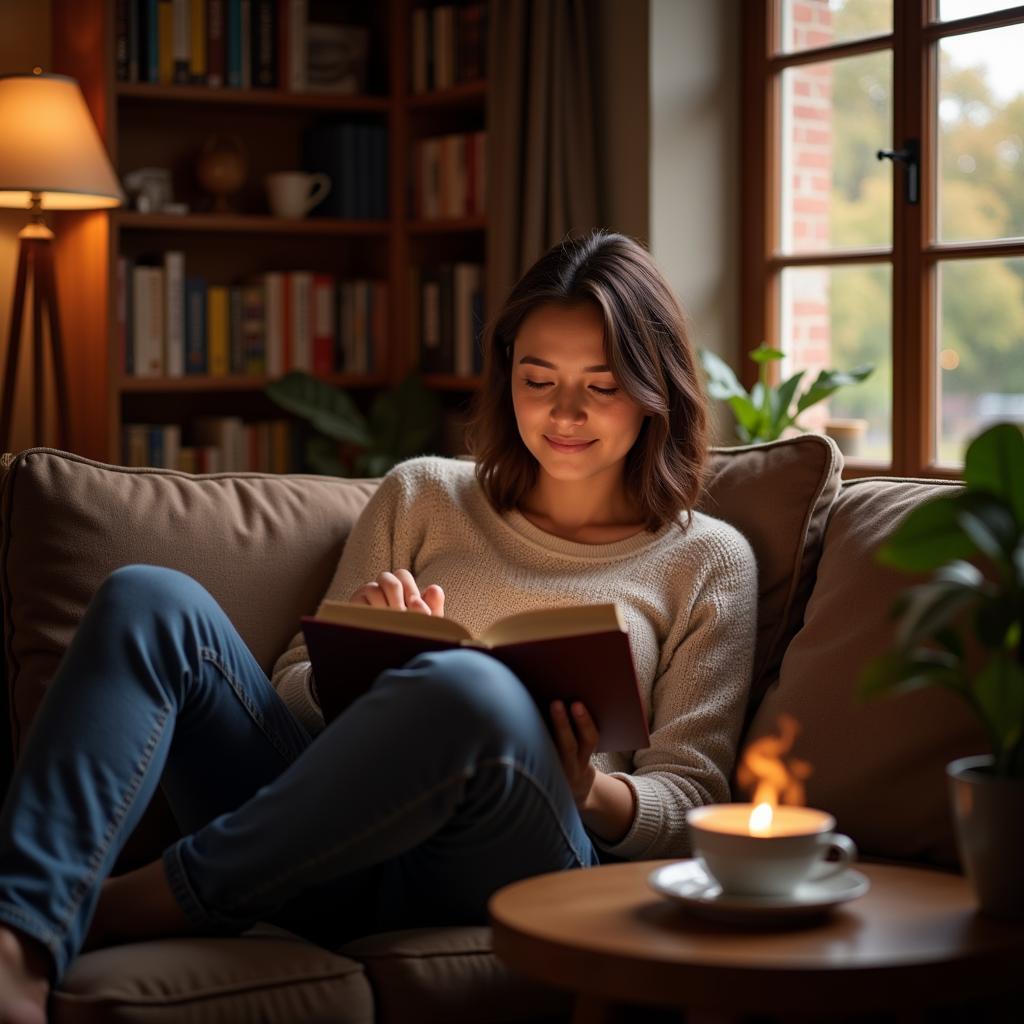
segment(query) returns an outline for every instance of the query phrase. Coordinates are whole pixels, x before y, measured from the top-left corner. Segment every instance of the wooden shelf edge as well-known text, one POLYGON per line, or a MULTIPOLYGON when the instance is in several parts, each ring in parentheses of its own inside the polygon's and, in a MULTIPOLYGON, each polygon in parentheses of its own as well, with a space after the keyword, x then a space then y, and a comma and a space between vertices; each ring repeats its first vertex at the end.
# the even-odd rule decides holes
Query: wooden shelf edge
POLYGON ((180 102, 217 105, 258 106, 291 109, 301 108, 359 112, 390 113, 393 107, 393 100, 386 96, 358 95, 354 96, 315 92, 293 92, 277 89, 245 89, 196 85, 165 85, 135 82, 117 82, 114 95, 120 100, 138 100, 162 102, 180 102))
MULTIPOLYGON (((187 375, 183 377, 120 377, 115 383, 115 389, 123 394, 194 392, 260 391, 275 378, 268 375, 231 375, 225 376, 187 375)), ((386 387, 387 381, 383 375, 342 374, 329 375, 318 378, 341 388, 363 389, 386 387)))
POLYGON ((201 213, 174 214, 123 211, 113 214, 114 220, 122 230, 133 231, 152 230, 170 232, 219 232, 307 235, 388 236, 390 229, 390 220, 351 220, 332 218, 291 219, 275 217, 267 214, 201 213))

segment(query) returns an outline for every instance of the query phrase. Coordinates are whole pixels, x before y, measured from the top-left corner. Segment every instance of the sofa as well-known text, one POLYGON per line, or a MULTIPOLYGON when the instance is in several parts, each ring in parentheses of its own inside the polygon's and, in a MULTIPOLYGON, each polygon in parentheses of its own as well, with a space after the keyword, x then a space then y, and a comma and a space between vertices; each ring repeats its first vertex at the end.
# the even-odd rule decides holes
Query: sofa
MULTIPOLYGON (((806 803, 831 811, 865 856, 957 868, 943 769, 948 759, 984 750, 984 739, 965 710, 946 692, 930 691, 864 704, 856 697, 857 675, 866 658, 884 649, 893 634, 887 608, 908 579, 875 564, 871 553, 905 513, 956 483, 882 478, 841 481, 842 457, 831 439, 805 434, 769 444, 714 450, 702 508, 741 529, 754 548, 760 572, 755 664, 743 742, 777 731, 783 715, 792 715, 800 728, 792 752, 813 766, 806 784, 806 803)), ((4 456, 0 465, 0 578, 8 723, 1 752, 6 779, 54 672, 93 591, 114 568, 134 561, 170 566, 196 577, 219 600, 266 671, 326 588, 351 527, 376 485, 376 481, 237 473, 196 476, 165 470, 115 467, 51 449, 38 448, 4 456)), ((79 957, 51 999, 51 1019, 57 1022, 270 1021, 298 1022, 491 1022, 564 1021, 571 1011, 568 995, 515 976, 491 954, 487 927, 438 928, 368 936, 338 949, 323 949, 268 925, 241 936, 152 941, 98 950, 79 957)), ((119 869, 153 858, 176 833, 159 795, 123 851, 119 869)))

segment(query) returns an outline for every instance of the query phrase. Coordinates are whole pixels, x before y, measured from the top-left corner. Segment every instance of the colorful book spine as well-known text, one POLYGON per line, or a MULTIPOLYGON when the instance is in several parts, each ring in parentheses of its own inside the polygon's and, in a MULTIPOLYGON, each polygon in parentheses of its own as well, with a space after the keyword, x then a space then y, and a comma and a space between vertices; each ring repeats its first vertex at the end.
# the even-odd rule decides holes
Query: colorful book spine
POLYGON ((229 365, 231 374, 244 374, 244 347, 242 328, 242 288, 236 285, 228 288, 229 312, 229 365))
POLYGON ((117 81, 125 82, 132 81, 130 62, 130 49, 131 29, 130 20, 132 5, 131 0, 115 0, 115 74, 117 81))
POLYGON ((242 324, 243 372, 249 374, 263 374, 267 372, 265 353, 265 289, 262 282, 247 285, 242 288, 242 324))
POLYGON ((190 0, 190 46, 189 81, 193 84, 206 84, 207 77, 207 0, 190 0))
POLYGON ((160 267, 136 266, 133 270, 132 286, 133 290, 133 365, 135 375, 139 377, 159 377, 164 373, 163 356, 163 332, 164 326, 163 303, 163 271, 160 267))
POLYGON ((276 88, 278 84, 276 33, 276 0, 252 0, 251 19, 251 52, 252 84, 253 88, 276 88))
POLYGON ((267 272, 263 277, 265 296, 265 351, 266 373, 272 377, 277 377, 284 373, 286 368, 284 356, 284 275, 279 272, 267 272))
POLYGON ((174 83, 174 33, 174 0, 158 0, 157 13, 157 81, 161 84, 166 85, 174 83))
POLYGON ((226 82, 229 87, 242 88, 242 0, 224 0, 226 7, 225 40, 226 58, 226 82))
POLYGON ((185 372, 189 375, 205 375, 208 371, 207 316, 207 286, 204 278, 187 278, 185 284, 185 304, 186 308, 185 323, 185 372))
POLYGON ((171 0, 172 14, 171 42, 172 58, 171 76, 174 84, 188 84, 190 80, 191 50, 191 0, 171 0))
POLYGON ((164 372, 167 377, 182 377, 185 372, 185 297, 184 293, 185 265, 184 253, 179 251, 166 251, 164 255, 164 372))
POLYGON ((222 87, 226 80, 226 0, 207 0, 206 15, 206 53, 207 61, 206 84, 212 87, 222 87))
POLYGON ((328 375, 334 372, 337 327, 336 316, 335 280, 330 274, 313 274, 312 283, 312 368, 316 375, 328 375))
POLYGON ((312 295, 313 274, 306 271, 295 271, 290 274, 290 299, 292 354, 291 368, 307 372, 313 370, 312 295))
POLYGON ((224 286, 209 286, 207 296, 207 330, 209 365, 208 372, 211 376, 227 376, 230 368, 230 330, 228 289, 224 286))

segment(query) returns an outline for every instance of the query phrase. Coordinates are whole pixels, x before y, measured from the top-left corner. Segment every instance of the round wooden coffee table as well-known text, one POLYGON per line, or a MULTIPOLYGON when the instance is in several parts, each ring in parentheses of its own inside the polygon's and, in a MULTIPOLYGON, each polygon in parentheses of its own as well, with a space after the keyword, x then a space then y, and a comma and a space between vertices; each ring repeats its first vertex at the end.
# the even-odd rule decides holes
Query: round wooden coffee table
POLYGON ((495 953, 511 967, 531 977, 578 994, 575 1022, 610 1020, 609 1006, 617 1003, 658 1005, 724 1013, 855 1014, 875 1011, 908 1012, 1024 991, 1024 924, 980 916, 967 881, 961 876, 919 868, 861 864, 856 868, 871 879, 871 891, 818 920, 757 929, 702 921, 648 888, 648 874, 669 860, 611 865, 540 876, 513 884, 495 893, 490 902, 495 953))

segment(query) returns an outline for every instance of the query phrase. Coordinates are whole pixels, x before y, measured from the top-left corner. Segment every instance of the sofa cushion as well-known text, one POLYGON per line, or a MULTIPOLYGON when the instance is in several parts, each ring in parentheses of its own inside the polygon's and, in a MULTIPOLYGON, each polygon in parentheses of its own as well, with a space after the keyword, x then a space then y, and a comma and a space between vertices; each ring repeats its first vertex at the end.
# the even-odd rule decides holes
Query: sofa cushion
POLYGON ((895 629, 888 612, 897 595, 919 578, 877 565, 872 558, 877 548, 911 509, 960 485, 939 481, 904 481, 888 478, 845 482, 829 519, 822 556, 803 626, 786 651, 778 681, 769 689, 749 730, 747 740, 778 731, 780 713, 794 715, 800 727, 793 753, 813 766, 806 793, 807 803, 835 814, 839 828, 852 836, 863 854, 889 858, 913 858, 953 867, 956 857, 943 766, 953 758, 986 749, 983 734, 963 704, 949 692, 930 689, 862 704, 857 696, 858 678, 866 660, 890 647, 895 629))
POLYGON ((136 562, 168 566, 198 578, 222 606, 263 668, 268 671, 297 628, 300 615, 312 612, 331 579, 348 532, 377 482, 312 476, 237 473, 193 476, 174 471, 113 467, 49 449, 33 449, 18 454, 6 469, 0 500, 0 535, 4 547, 0 572, 14 756, 90 598, 103 579, 118 566, 136 562))
POLYGON ((757 635, 750 703, 751 714, 776 676, 787 644, 800 626, 820 554, 827 516, 841 484, 842 458, 833 440, 819 435, 808 434, 760 445, 713 449, 706 489, 700 510, 730 523, 748 538, 757 559, 759 595, 757 635))
POLYGON ((237 938, 187 938, 142 942, 93 951, 76 958, 50 1002, 50 1020, 58 1024, 141 1024, 251 1021, 314 1024, 370 1024, 375 1020, 372 994, 360 964, 293 937, 255 934, 237 938))
POLYGON ((566 1021, 571 1013, 572 999, 568 994, 540 984, 511 971, 493 954, 489 927, 445 927, 384 933, 352 941, 338 951, 363 963, 374 995, 378 1024, 405 1024, 410 1021, 426 1024, 496 1024, 523 1021, 539 1024, 546 1021, 566 1021))

